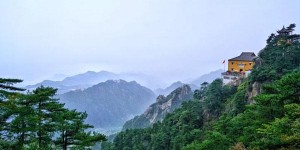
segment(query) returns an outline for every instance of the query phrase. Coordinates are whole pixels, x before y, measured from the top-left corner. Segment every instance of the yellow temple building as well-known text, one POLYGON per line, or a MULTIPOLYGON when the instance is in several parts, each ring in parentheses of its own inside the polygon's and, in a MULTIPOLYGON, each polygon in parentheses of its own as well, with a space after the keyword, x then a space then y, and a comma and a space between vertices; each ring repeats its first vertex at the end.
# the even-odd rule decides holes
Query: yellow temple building
POLYGON ((236 72, 245 73, 247 71, 253 70, 252 69, 254 65, 255 64, 254 59, 256 56, 253 52, 243 52, 238 56, 228 60, 228 71, 232 72, 236 72))
POLYGON ((239 56, 232 58, 228 60, 228 69, 227 71, 222 73, 223 82, 226 84, 229 83, 236 83, 233 81, 235 81, 241 78, 247 77, 247 76, 251 71, 252 70, 254 65, 255 65, 255 61, 254 60, 256 57, 255 53, 251 52, 242 52, 239 56))

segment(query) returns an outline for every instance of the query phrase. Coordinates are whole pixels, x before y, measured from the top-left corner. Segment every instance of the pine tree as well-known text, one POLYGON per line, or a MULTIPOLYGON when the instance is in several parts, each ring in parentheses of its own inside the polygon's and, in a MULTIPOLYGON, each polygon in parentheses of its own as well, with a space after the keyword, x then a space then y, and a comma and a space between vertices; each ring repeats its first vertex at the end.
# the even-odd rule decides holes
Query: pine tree
POLYGON ((26 90, 22 88, 19 88, 12 85, 15 84, 22 82, 23 80, 18 79, 14 79, 0 78, 0 93, 3 94, 8 94, 13 92, 11 91, 22 91, 26 90))
POLYGON ((8 140, 8 125, 7 120, 11 117, 12 113, 12 109, 13 111, 15 107, 13 99, 14 99, 19 96, 18 92, 23 91, 26 89, 19 88, 12 85, 22 82, 22 80, 18 79, 14 79, 0 78, 0 149, 8 149, 12 143, 12 142, 8 140))
POLYGON ((24 89, 12 86, 13 84, 21 82, 23 80, 15 79, 6 79, 0 78, 0 149, 53 149, 56 143, 61 148, 65 150, 69 148, 70 144, 74 148, 84 149, 98 142, 106 140, 104 135, 94 132, 86 132, 86 130, 93 127, 92 126, 83 122, 87 118, 87 114, 64 108, 64 104, 59 103, 58 99, 54 98, 57 90, 50 87, 44 87, 42 86, 26 94, 18 93, 18 91, 24 91, 24 89), (60 133, 60 137, 54 138, 60 133))
POLYGON ((60 132, 60 137, 56 140, 56 144, 60 145, 61 146, 63 150, 67 150, 68 146, 72 145, 73 146, 79 146, 81 147, 90 146, 98 142, 105 140, 105 137, 101 134, 94 133, 90 132, 85 132, 86 129, 94 127, 92 126, 84 123, 85 118, 86 119, 87 115, 84 111, 84 113, 78 112, 75 110, 65 110, 59 114, 59 119, 57 127, 59 132, 60 132))
POLYGON ((21 149, 26 144, 30 143, 34 137, 33 132, 35 128, 36 119, 34 115, 34 109, 28 105, 27 99, 28 95, 21 95, 20 97, 14 100, 15 107, 11 112, 13 116, 12 120, 9 124, 8 129, 9 133, 12 135, 10 140, 15 142, 14 143, 13 145, 14 149, 21 149))
POLYGON ((63 108, 64 104, 60 104, 57 99, 53 98, 53 97, 56 93, 57 89, 54 89, 50 87, 45 87, 41 86, 36 89, 31 93, 29 94, 27 102, 30 107, 34 109, 34 116, 31 121, 35 121, 35 123, 33 132, 36 136, 36 137, 35 141, 40 149, 44 149, 45 148, 51 144, 51 139, 53 135, 56 130, 57 114, 59 114, 66 109, 63 108))

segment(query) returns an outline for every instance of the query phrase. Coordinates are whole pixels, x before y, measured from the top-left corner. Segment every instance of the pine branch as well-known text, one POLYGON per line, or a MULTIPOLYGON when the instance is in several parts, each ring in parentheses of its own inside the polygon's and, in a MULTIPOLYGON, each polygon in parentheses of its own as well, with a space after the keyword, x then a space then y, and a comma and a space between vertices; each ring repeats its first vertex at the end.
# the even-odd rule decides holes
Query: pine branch
POLYGON ((4 78, 0 78, 0 83, 13 84, 23 82, 23 80, 19 79, 12 79, 4 78))
POLYGON ((26 89, 16 87, 8 85, 0 84, 0 89, 5 89, 15 91, 25 91, 26 89))

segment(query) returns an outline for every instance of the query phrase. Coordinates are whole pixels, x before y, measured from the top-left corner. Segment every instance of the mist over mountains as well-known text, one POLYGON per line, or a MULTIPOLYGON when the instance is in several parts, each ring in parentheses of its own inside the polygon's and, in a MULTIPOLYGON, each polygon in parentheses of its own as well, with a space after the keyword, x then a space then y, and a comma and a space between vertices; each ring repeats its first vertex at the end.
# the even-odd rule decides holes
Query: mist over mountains
POLYGON ((185 81, 184 83, 180 81, 175 82, 168 86, 169 87, 163 88, 159 88, 154 90, 154 93, 157 95, 167 95, 169 94, 176 89, 186 84, 190 86, 191 90, 194 91, 194 90, 199 88, 202 83, 205 82, 211 83, 214 79, 219 78, 221 74, 223 71, 222 69, 218 69, 218 70, 213 71, 209 73, 202 75, 201 76, 194 79, 188 80, 190 81, 185 81))
POLYGON ((210 83, 217 78, 220 78, 221 77, 221 73, 225 71, 221 69, 220 69, 204 74, 197 78, 191 81, 190 83, 195 85, 198 86, 204 82, 206 82, 210 83))
MULTIPOLYGON (((135 81, 144 86, 153 90, 157 96, 161 94, 166 95, 177 88, 185 84, 189 84, 192 89, 193 90, 197 88, 203 81, 210 82, 215 78, 219 77, 222 70, 220 69, 207 74, 205 74, 195 79, 184 83, 180 81, 175 82, 166 87, 167 84, 162 80, 158 78, 151 76, 139 73, 119 73, 119 74, 106 71, 101 71, 97 72, 93 71, 88 71, 84 73, 66 77, 62 81, 45 80, 39 83, 33 85, 29 85, 24 88, 31 90, 36 88, 42 85, 47 86, 53 87, 58 89, 58 94, 61 94, 79 89, 83 89, 82 90, 97 84, 109 80, 117 80, 121 79, 127 81, 135 81)), ((61 77, 66 75, 60 75, 61 77)))
POLYGON ((45 80, 39 83, 25 87, 29 90, 34 89, 42 85, 53 87, 58 89, 58 97, 62 103, 65 103, 66 107, 80 111, 86 111, 88 115, 87 122, 98 128, 109 131, 117 128, 121 128, 126 121, 133 118, 134 116, 142 114, 150 104, 154 103, 157 96, 162 95, 166 96, 176 89, 185 85, 189 85, 191 91, 198 89, 198 85, 205 81, 210 82, 219 76, 219 70, 203 75, 188 83, 184 83, 180 81, 175 82, 164 88, 161 88, 164 82, 156 78, 142 74, 124 73, 119 74, 106 71, 102 71, 98 72, 90 71, 72 76, 67 77, 60 81, 45 80))
POLYGON ((101 82, 104 82, 108 80, 116 80, 120 79, 128 81, 136 81, 139 83, 152 89, 156 88, 161 86, 163 82, 160 80, 154 77, 143 74, 131 73, 122 73, 118 74, 106 71, 95 72, 93 71, 87 71, 87 72, 67 77, 60 81, 45 80, 39 83, 33 85, 29 85, 24 88, 31 90, 42 85, 46 86, 50 86, 58 89, 58 93, 61 94, 74 90, 80 89, 84 89, 92 86, 101 82))
POLYGON ((77 90, 68 92, 58 96, 61 102, 65 104, 66 108, 75 109, 79 111, 85 111, 88 113, 87 122, 97 127, 105 128, 116 127, 122 126, 124 122, 136 115, 139 114, 145 110, 149 104, 151 104, 155 98, 154 94, 151 90, 147 88, 142 86, 135 81, 129 82, 122 80, 110 80, 98 84, 83 90, 77 90))

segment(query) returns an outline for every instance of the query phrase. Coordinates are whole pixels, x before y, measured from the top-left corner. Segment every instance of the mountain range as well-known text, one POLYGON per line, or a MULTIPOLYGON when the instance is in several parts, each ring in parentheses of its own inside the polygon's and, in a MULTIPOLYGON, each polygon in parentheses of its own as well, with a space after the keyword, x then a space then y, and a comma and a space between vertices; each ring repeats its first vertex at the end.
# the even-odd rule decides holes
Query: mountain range
POLYGON ((58 94, 62 94, 71 91, 79 89, 85 89, 101 82, 104 82, 108 80, 116 80, 120 79, 128 81, 135 81, 153 90, 158 95, 163 94, 161 95, 166 95, 177 88, 185 84, 189 84, 193 91, 195 89, 204 81, 209 82, 213 81, 216 78, 220 77, 222 70, 220 69, 207 74, 205 74, 195 79, 188 82, 183 83, 179 81, 174 83, 167 87, 163 88, 166 83, 162 80, 155 77, 143 74, 133 73, 122 73, 118 74, 106 71, 102 71, 96 72, 92 71, 88 71, 84 73, 66 77, 62 81, 45 80, 39 83, 33 85, 29 85, 24 88, 29 89, 27 90, 32 90, 42 85, 46 86, 50 86, 58 89, 58 94))
MULTIPOLYGON (((43 80, 43 82, 25 87, 30 90, 42 85, 53 87, 58 89, 58 97, 62 103, 66 103, 66 107, 80 111, 86 111, 88 114, 87 122, 102 130, 106 130, 109 128, 115 131, 115 127, 119 128, 128 120, 145 111, 148 106, 153 103, 152 107, 157 106, 154 102, 157 95, 157 102, 168 101, 173 101, 174 98, 181 101, 176 94, 174 95, 174 90, 177 91, 183 87, 191 93, 192 90, 198 89, 197 85, 202 81, 210 82, 219 75, 220 70, 218 70, 202 76, 191 82, 191 84, 186 84, 179 81, 172 83, 169 87, 157 89, 153 91, 147 87, 141 85, 147 84, 152 82, 153 87, 157 87, 158 83, 161 81, 146 75, 140 74, 116 74, 111 72, 103 71, 98 72, 90 71, 76 75, 67 77, 60 81, 43 80), (144 84, 139 83, 140 80, 144 84), (173 98, 170 95, 176 96, 173 98), (166 97, 162 95, 168 95, 166 97), (189 88, 185 87, 188 85, 189 88), (127 82, 129 80, 132 82, 127 82)), ((161 119, 170 109, 177 108, 172 103, 172 107, 165 110, 161 110, 165 113, 158 113, 161 119)))
POLYGON ((221 73, 225 71, 221 69, 219 69, 214 71, 213 71, 209 73, 204 74, 197 78, 191 81, 190 84, 195 84, 193 85, 200 86, 203 82, 207 82, 210 83, 217 78, 221 78, 221 73))
POLYGON ((71 109, 75 109, 82 112, 86 111, 88 115, 86 122, 93 125, 97 128, 101 127, 102 128, 121 127, 124 122, 136 115, 142 113, 146 109, 148 105, 152 103, 155 98, 154 94, 151 90, 147 88, 142 86, 135 81, 129 82, 122 80, 108 80, 108 81, 100 83, 86 89, 82 90, 69 91, 69 92, 57 96, 63 104, 64 102, 66 107, 71 109))
POLYGON ((104 82, 108 80, 116 80, 120 79, 128 81, 136 81, 145 86, 152 88, 160 87, 161 81, 158 79, 154 77, 142 74, 128 73, 122 73, 118 74, 106 71, 95 72, 93 71, 86 71, 88 72, 67 77, 60 81, 45 80, 39 83, 33 85, 29 85, 25 87, 26 89, 31 90, 36 88, 42 85, 45 86, 50 86, 58 89, 58 94, 62 94, 71 91, 79 89, 85 89, 101 82, 104 82))
POLYGON ((199 87, 203 82, 207 82, 210 83, 217 78, 218 78, 222 75, 220 74, 224 71, 222 69, 218 69, 218 70, 213 71, 209 73, 201 75, 200 77, 193 79, 189 81, 186 81, 186 83, 179 81, 173 83, 169 86, 165 88, 159 88, 154 90, 154 93, 157 95, 167 95, 171 93, 171 92, 179 87, 183 86, 183 85, 187 84, 191 87, 192 91, 193 91, 199 88, 199 87))

